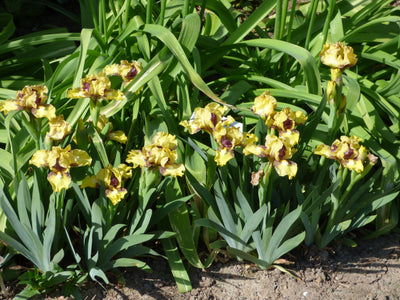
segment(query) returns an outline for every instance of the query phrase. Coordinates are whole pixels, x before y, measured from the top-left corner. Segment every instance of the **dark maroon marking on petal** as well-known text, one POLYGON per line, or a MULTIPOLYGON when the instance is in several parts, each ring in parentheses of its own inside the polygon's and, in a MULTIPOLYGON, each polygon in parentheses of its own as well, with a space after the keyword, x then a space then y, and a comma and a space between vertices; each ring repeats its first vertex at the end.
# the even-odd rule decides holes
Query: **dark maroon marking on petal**
POLYGON ((125 77, 129 80, 129 81, 133 79, 137 74, 138 73, 136 68, 133 66, 131 70, 129 71, 125 77))
POLYGON ((213 113, 211 113, 211 122, 212 122, 215 127, 217 123, 217 115, 213 113))
POLYGON ((336 145, 332 145, 330 150, 333 152, 337 150, 338 146, 336 145))
POLYGON ((56 170, 58 171, 56 172, 63 172, 67 169, 65 168, 61 166, 60 167, 59 160, 58 158, 56 161, 56 164, 53 166, 51 167, 56 170))
POLYGON ((281 149, 279 150, 279 154, 278 156, 280 160, 283 160, 285 157, 286 151, 286 147, 283 145, 281 149))
POLYGON ((348 148, 350 149, 344 153, 344 159, 350 159, 354 153, 354 150, 352 148, 348 148))
POLYGON ((230 149, 232 148, 232 141, 227 138, 226 136, 222 136, 221 139, 221 143, 225 148, 230 149))
POLYGON ((35 103, 37 106, 41 104, 41 98, 38 94, 38 91, 36 89, 32 89, 33 93, 34 91, 36 95, 35 103))
POLYGON ((289 119, 287 119, 287 120, 283 122, 283 127, 285 130, 290 129, 293 127, 293 120, 289 119))
POLYGON ((83 90, 89 94, 90 92, 90 84, 88 82, 84 82, 83 85, 83 90))
POLYGON ((119 184, 119 181, 113 174, 110 181, 110 185, 114 187, 115 188, 117 188, 119 184))

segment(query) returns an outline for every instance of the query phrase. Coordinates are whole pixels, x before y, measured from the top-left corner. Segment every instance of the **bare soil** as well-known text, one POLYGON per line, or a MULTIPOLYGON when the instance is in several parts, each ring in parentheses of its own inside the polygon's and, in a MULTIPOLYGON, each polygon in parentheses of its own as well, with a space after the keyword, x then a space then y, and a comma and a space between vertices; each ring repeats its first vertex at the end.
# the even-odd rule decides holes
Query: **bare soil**
MULTIPOLYGON (((292 262, 284 266, 292 275, 283 272, 278 269, 261 270, 249 263, 232 261, 215 263, 209 268, 204 270, 191 268, 189 272, 193 286, 193 290, 186 293, 179 293, 168 266, 167 262, 161 259, 154 259, 148 262, 155 272, 149 273, 135 269, 124 270, 125 285, 117 284, 112 284, 104 288, 92 282, 88 282, 82 289, 83 299, 91 300, 98 299, 118 300, 133 299, 239 299, 369 299, 400 299, 400 234, 391 234, 372 240, 360 241, 357 247, 352 248, 339 244, 332 248, 321 251, 313 248, 304 248, 299 250, 297 254, 286 257, 286 262, 292 262)), ((49 295, 44 295, 36 299, 73 299, 68 297, 63 297, 61 291, 56 291, 49 295)))

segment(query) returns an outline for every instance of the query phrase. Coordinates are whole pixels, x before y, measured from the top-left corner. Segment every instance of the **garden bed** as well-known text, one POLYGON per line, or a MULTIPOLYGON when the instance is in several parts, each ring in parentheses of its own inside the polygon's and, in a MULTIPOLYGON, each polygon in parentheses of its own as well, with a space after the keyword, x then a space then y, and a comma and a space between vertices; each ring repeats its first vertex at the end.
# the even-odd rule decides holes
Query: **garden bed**
POLYGON ((394 298, 400 293, 398 284, 400 164, 400 66, 398 29, 400 10, 397 2, 345 0, 341 1, 242 1, 92 0, 20 1, 6 0, 0 7, 4 29, 0 33, 0 266, 10 294, 18 299, 74 297, 88 299, 192 299, 337 298, 394 298))
MULTIPOLYGON (((193 284, 193 290, 186 293, 179 293, 166 260, 149 260, 149 264, 155 272, 149 273, 133 268, 123 270, 124 284, 116 282, 114 276, 114 283, 104 288, 92 282, 88 282, 81 288, 83 299, 91 300, 100 299, 118 300, 135 299, 233 299, 385 299, 399 299, 400 291, 400 234, 391 234, 372 240, 361 241, 357 247, 351 248, 340 244, 326 250, 320 251, 314 248, 302 249, 290 256, 286 257, 288 263, 285 267, 294 277, 275 268, 267 270, 261 270, 254 265, 245 262, 227 261, 218 261, 209 268, 204 270, 192 268, 189 273, 193 284)), ((72 299, 64 296, 61 291, 56 291, 48 295, 43 295, 37 299, 72 299)))

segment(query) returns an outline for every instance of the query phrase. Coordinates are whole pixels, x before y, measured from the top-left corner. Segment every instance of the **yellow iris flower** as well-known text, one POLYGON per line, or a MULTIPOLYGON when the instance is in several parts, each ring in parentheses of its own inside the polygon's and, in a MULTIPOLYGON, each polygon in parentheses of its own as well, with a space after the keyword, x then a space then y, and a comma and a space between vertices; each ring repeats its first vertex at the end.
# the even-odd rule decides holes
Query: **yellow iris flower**
POLYGON ((105 168, 101 169, 97 174, 92 176, 88 176, 82 181, 81 188, 92 187, 90 188, 95 188, 99 186, 102 181, 106 188, 106 195, 114 205, 118 204, 125 196, 127 194, 127 190, 121 185, 124 180, 132 176, 131 168, 125 164, 121 164, 116 167, 109 165, 105 168))
POLYGON ((301 111, 292 111, 289 107, 285 107, 287 108, 284 108, 280 111, 275 113, 266 123, 266 125, 270 127, 275 128, 280 131, 285 131, 292 130, 298 125, 303 124, 306 122, 307 118, 301 111))
POLYGON ((211 134, 215 127, 217 123, 221 121, 222 117, 228 109, 227 107, 219 105, 219 104, 214 102, 207 105, 203 108, 195 108, 192 119, 189 121, 185 120, 180 122, 180 125, 185 127, 189 132, 191 134, 198 133, 201 129, 211 134))
POLYGON ((377 157, 373 155, 363 146, 359 144, 362 140, 361 138, 354 136, 349 137, 345 136, 341 136, 340 140, 336 139, 331 146, 325 145, 324 144, 318 145, 314 151, 314 154, 320 155, 328 158, 337 160, 343 167, 356 171, 357 173, 361 173, 364 169, 364 165, 367 160, 373 165, 377 162, 377 157))
POLYGON ((272 96, 271 96, 269 91, 266 91, 254 99, 254 104, 251 108, 252 111, 263 119, 268 127, 274 128, 280 131, 289 131, 293 130, 296 126, 300 124, 304 124, 307 118, 301 111, 297 111, 293 112, 289 107, 287 107, 278 112, 276 110, 277 104, 277 100, 272 96))
POLYGON ((71 177, 68 170, 72 167, 77 167, 81 166, 90 165, 92 160, 86 152, 82 150, 77 149, 71 150, 71 146, 69 145, 63 149, 57 146, 52 148, 52 150, 39 150, 34 153, 29 163, 38 167, 47 167, 51 170, 47 178, 51 185, 54 192, 60 192, 63 188, 68 189, 71 182, 71 177))
POLYGON ((323 47, 319 55, 321 56, 321 62, 326 65, 332 68, 337 69, 343 70, 347 68, 351 68, 353 66, 357 63, 357 57, 354 53, 353 48, 349 46, 345 46, 342 42, 337 42, 333 44, 329 44, 327 41, 323 47))
POLYGON ((17 91, 16 95, 16 99, 10 99, 3 101, 0 105, 0 112, 7 114, 11 111, 25 110, 32 115, 37 118, 41 118, 45 117, 49 119, 49 120, 55 117, 55 107, 49 104, 45 104, 47 99, 47 94, 48 90, 46 86, 40 85, 35 85, 31 86, 26 86, 21 90, 17 91))
POLYGON ((211 103, 202 108, 196 108, 190 121, 183 121, 179 124, 188 129, 189 133, 193 134, 201 130, 205 131, 210 134, 218 145, 218 148, 214 159, 219 166, 225 166, 230 159, 234 158, 234 149, 237 147, 242 147, 255 142, 259 139, 253 134, 243 133, 242 128, 242 124, 235 121, 235 119, 231 116, 223 116, 228 109, 228 108, 215 103, 211 103))
POLYGON ((100 99, 109 100, 115 100, 119 101, 123 100, 123 93, 118 90, 111 89, 111 83, 108 77, 102 71, 97 75, 88 75, 80 80, 80 87, 71 89, 67 93, 67 97, 75 99, 84 98, 90 98, 95 102, 100 99))
POLYGON ((296 131, 292 132, 283 132, 279 137, 274 135, 267 135, 265 139, 265 145, 257 145, 254 143, 250 143, 246 145, 243 151, 244 155, 248 155, 252 154, 259 157, 266 157, 270 163, 272 163, 275 169, 279 176, 288 176, 290 180, 296 175, 297 171, 297 164, 289 160, 297 150, 293 147, 298 143, 299 137, 299 133, 296 131))
POLYGON ((124 82, 128 82, 134 79, 139 72, 141 72, 142 68, 142 64, 140 62, 136 61, 135 61, 131 63, 126 60, 121 60, 120 64, 116 64, 108 65, 103 69, 103 72, 107 75, 120 76, 123 80, 124 82))
POLYGON ((216 152, 215 160, 219 166, 225 165, 228 161, 234 157, 234 147, 242 146, 245 139, 245 135, 241 131, 240 129, 232 125, 235 121, 232 116, 227 116, 226 119, 217 123, 213 132, 212 133, 214 140, 220 145, 216 152))
POLYGON ((178 176, 183 176, 185 169, 184 164, 176 164, 177 156, 176 148, 178 144, 175 136, 164 132, 157 132, 152 139, 152 144, 143 147, 142 150, 131 150, 127 157, 126 162, 133 164, 133 168, 139 167, 144 168, 159 168, 160 172, 163 176, 171 175, 175 177, 178 176))
POLYGON ((271 96, 269 91, 266 91, 259 96, 255 98, 254 103, 254 104, 251 109, 254 113, 260 116, 261 116, 264 121, 269 120, 271 117, 275 112, 277 105, 277 100, 272 96, 271 96))
POLYGON ((67 122, 65 121, 63 115, 61 115, 49 120, 49 132, 45 135, 49 138, 53 140, 57 140, 59 141, 61 140, 68 135, 71 131, 71 125, 67 122))

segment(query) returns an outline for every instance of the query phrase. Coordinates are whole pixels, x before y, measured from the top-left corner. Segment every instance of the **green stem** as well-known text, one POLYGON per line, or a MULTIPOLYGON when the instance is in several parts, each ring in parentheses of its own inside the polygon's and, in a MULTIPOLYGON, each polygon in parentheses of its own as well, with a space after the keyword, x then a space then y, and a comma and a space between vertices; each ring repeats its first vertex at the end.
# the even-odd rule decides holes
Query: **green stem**
MULTIPOLYGON (((334 0, 330 0, 328 6, 328 14, 325 20, 324 26, 322 31, 323 39, 323 43, 325 43, 327 39, 328 33, 330 26, 330 24, 334 10, 336 1, 334 0)), ((319 65, 321 62, 319 59, 318 61, 319 65)))
MULTIPOLYGON (((288 24, 287 29, 288 35, 287 33, 286 40, 286 41, 290 42, 292 33, 292 29, 295 12, 296 0, 293 0, 292 2, 292 6, 288 24)), ((287 82, 288 74, 288 68, 287 66, 290 58, 288 54, 286 53, 285 52, 283 60, 282 73, 280 74, 283 74, 283 82, 287 82)), ((285 9, 287 9, 287 5, 288 5, 287 1, 283 4, 285 5, 285 9)), ((281 29, 284 30, 284 29, 285 28, 281 29)))
POLYGON ((143 214, 146 208, 147 204, 145 201, 146 195, 151 188, 156 187, 159 182, 160 182, 161 176, 161 175, 158 170, 154 170, 145 168, 143 168, 141 178, 140 176, 139 183, 139 201, 138 210, 143 214))
POLYGON ((131 6, 130 4, 131 0, 126 0, 125 3, 126 4, 125 7, 125 16, 123 22, 122 28, 126 28, 127 25, 130 20, 130 12, 131 6))
POLYGON ((318 5, 319 0, 312 0, 310 5, 310 9, 307 16, 307 21, 305 22, 309 24, 309 26, 307 32, 305 44, 304 48, 308 50, 309 50, 309 45, 311 40, 312 30, 313 30, 316 16, 316 13, 318 5))
POLYGON ((102 27, 103 33, 105 36, 105 41, 107 44, 107 33, 106 16, 106 9, 105 0, 101 0, 100 4, 100 8, 99 17, 101 21, 101 24, 98 24, 102 27))
POLYGON ((184 4, 182 12, 182 16, 183 18, 187 16, 189 14, 189 10, 190 2, 189 0, 185 0, 184 3, 184 4))
POLYGON ((278 0, 280 1, 276 1, 276 15, 274 27, 274 39, 280 40, 281 38, 281 30, 283 21, 282 18, 282 1, 278 0))
POLYGON ((339 170, 338 169, 336 180, 340 180, 340 185, 335 189, 331 195, 331 199, 333 206, 332 205, 332 210, 329 216, 328 222, 325 231, 329 231, 335 223, 335 218, 340 206, 342 197, 340 197, 341 189, 342 186, 346 178, 348 173, 347 169, 340 165, 339 170))
POLYGON ((291 12, 288 24, 287 32, 288 30, 288 32, 286 40, 288 42, 290 42, 292 34, 292 29, 294 17, 295 17, 296 7, 297 0, 293 0, 292 3, 291 12))
POLYGON ((341 103, 346 99, 342 97, 343 82, 342 75, 342 71, 338 69, 331 69, 331 78, 332 80, 328 83, 333 83, 334 87, 328 96, 328 101, 330 105, 330 113, 328 123, 328 133, 331 138, 334 138, 339 130, 344 118, 345 102, 341 103), (331 98, 333 95, 333 99, 331 98))
POLYGON ((283 33, 285 28, 287 12, 288 8, 289 1, 287 0, 283 0, 282 10, 281 17, 280 23, 281 21, 280 27, 281 25, 280 32, 280 36, 279 38, 281 41, 283 33))
POLYGON ((270 162, 268 162, 265 167, 264 170, 264 175, 261 180, 258 192, 259 198, 259 207, 261 207, 270 200, 271 196, 272 188, 272 179, 270 182, 271 176, 271 174, 273 170, 273 164, 270 162))
POLYGON ((152 18, 153 4, 153 0, 148 0, 146 11, 146 24, 151 24, 152 22, 152 18))
MULTIPOLYGON (((199 17, 200 15, 200 17, 202 21, 204 17, 204 21, 205 23, 205 18, 204 14, 206 7, 206 0, 202 0, 202 4, 201 2, 199 17)), ((202 25, 203 27, 203 24, 202 25)))
MULTIPOLYGON (((62 214, 63 214, 64 203, 65 193, 65 189, 64 189, 60 192, 55 192, 54 197, 55 204, 56 218, 56 232, 62 232, 62 222, 63 218, 62 214)), ((58 249, 62 248, 63 239, 63 235, 58 235, 56 234, 54 238, 53 247, 54 249, 58 249)))
POLYGON ((39 150, 40 148, 40 123, 38 123, 38 120, 31 115, 30 116, 30 120, 28 121, 25 117, 25 115, 22 119, 23 123, 24 123, 25 127, 28 131, 31 136, 35 142, 36 149, 39 150))
POLYGON ((160 4, 161 4, 160 8, 160 12, 158 20, 158 24, 162 25, 164 24, 164 20, 166 7, 166 0, 161 0, 160 4))
MULTIPOLYGON (((119 12, 122 8, 116 6, 114 2, 115 1, 110 1, 109 4, 113 12, 114 18, 116 18, 118 14, 118 10, 119 12)), ((121 18, 120 16, 117 20, 118 25, 119 29, 119 32, 122 32, 123 28, 122 25, 121 18)), ((106 32, 106 36, 108 37, 108 29, 106 32)), ((109 29, 112 30, 112 28, 109 29)), ((105 27, 107 27, 106 25, 105 27)))
POLYGON ((109 228, 111 228, 114 218, 115 215, 117 211, 117 208, 118 204, 114 205, 111 201, 108 201, 108 205, 109 217, 107 221, 109 228))
POLYGON ((91 11, 93 18, 94 27, 96 28, 98 32, 100 32, 99 27, 98 12, 96 12, 92 1, 89 1, 91 11))
POLYGON ((92 99, 92 100, 90 103, 90 112, 92 120, 93 127, 96 129, 97 127, 98 120, 100 113, 101 103, 98 101, 92 99))
POLYGON ((357 171, 351 171, 351 180, 349 185, 341 198, 341 202, 343 202, 347 197, 356 183, 358 182, 368 174, 371 169, 373 165, 371 163, 367 163, 367 164, 364 168, 364 170, 360 173, 355 172, 357 171))

